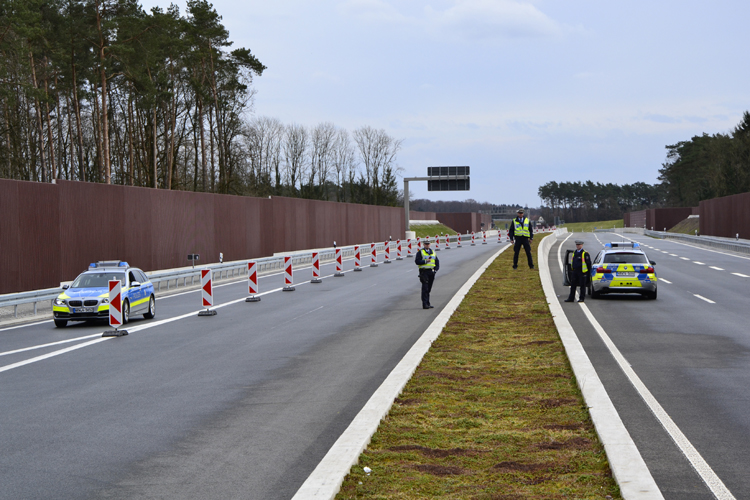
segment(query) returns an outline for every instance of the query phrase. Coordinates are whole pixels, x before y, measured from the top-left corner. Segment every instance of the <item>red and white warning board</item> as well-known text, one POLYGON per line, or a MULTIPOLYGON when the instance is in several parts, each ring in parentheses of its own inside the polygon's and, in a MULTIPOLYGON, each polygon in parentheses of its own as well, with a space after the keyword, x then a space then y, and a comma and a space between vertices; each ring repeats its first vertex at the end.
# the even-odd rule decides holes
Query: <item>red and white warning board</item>
POLYGON ((108 282, 109 288, 109 325, 116 329, 117 327, 122 326, 122 308, 121 285, 120 280, 111 280, 108 282))
POLYGON ((202 305, 204 307, 209 307, 213 306, 214 300, 213 296, 212 277, 212 269, 201 269, 201 281, 202 293, 201 291, 202 305))
POLYGON ((289 256, 285 256, 284 259, 285 271, 284 273, 285 285, 290 288, 293 284, 293 279, 292 258, 289 256))
MULTIPOLYGON (((312 273, 313 279, 320 279, 320 267, 319 252, 312 252, 312 273)), ((337 255, 339 250, 340 249, 336 249, 337 255)))
POLYGON ((335 251, 336 273, 341 273, 343 270, 342 248, 336 248, 335 251))
POLYGON ((253 261, 249 261, 247 265, 248 269, 248 291, 250 295, 258 294, 258 282, 257 267, 257 263, 253 261))
POLYGON ((355 253, 355 269, 359 269, 361 266, 361 256, 360 249, 359 245, 355 245, 354 249, 355 253))

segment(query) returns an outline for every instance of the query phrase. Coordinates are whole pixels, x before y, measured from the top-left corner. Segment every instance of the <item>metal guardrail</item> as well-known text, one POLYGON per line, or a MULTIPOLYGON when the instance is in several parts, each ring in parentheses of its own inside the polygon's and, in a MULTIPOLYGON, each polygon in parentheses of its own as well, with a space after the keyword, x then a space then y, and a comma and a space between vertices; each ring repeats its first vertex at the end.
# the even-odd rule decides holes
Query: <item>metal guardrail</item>
MULTIPOLYGON (((175 288, 194 286, 200 282, 200 269, 212 268, 216 281, 247 275, 247 263, 251 261, 256 262, 258 275, 262 275, 282 271, 284 266, 284 256, 292 256, 292 265, 296 267, 312 263, 312 250, 307 250, 263 258, 212 264, 191 268, 184 268, 166 271, 154 271, 146 273, 158 292, 171 290, 175 288)), ((18 306, 33 303, 36 316, 38 303, 49 301, 51 306, 54 300, 62 291, 60 287, 25 292, 0 295, 0 308, 9 307, 14 307, 14 317, 18 317, 18 306)), ((318 249, 320 263, 327 263, 335 260, 335 248, 318 249)), ((456 243, 460 237, 462 243, 471 241, 471 234, 449 236, 450 243, 456 243)), ((342 258, 353 258, 355 245, 342 247, 342 258)), ((498 230, 486 230, 488 239, 497 237, 498 230)), ((385 251, 385 243, 376 243, 378 254, 385 251)), ((359 245, 361 251, 369 248, 371 243, 359 245)), ((481 232, 478 232, 478 239, 481 240, 481 232)), ((391 251, 394 251, 393 246, 396 242, 392 242, 391 251)))

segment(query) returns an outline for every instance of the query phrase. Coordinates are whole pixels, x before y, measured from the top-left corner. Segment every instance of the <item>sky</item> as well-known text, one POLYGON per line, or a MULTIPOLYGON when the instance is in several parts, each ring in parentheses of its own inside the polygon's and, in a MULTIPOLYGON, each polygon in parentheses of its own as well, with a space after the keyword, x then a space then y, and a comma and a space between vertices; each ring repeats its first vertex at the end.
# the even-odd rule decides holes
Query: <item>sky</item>
MULTIPOLYGON (((368 125, 404 141, 397 158, 402 177, 425 176, 427 166, 464 165, 471 166, 471 190, 462 192, 428 192, 425 182, 410 182, 411 198, 442 200, 472 199, 497 204, 541 205, 538 188, 549 181, 588 181, 621 184, 637 182, 657 183, 667 146, 700 134, 730 133, 750 106, 750 66, 748 62, 750 2, 717 0, 712 2, 684 0, 610 2, 587 0, 436 0, 354 0, 278 1, 215 0, 213 4, 228 29, 234 47, 247 47, 268 69, 253 81, 256 92, 253 113, 307 126, 329 121, 350 131, 368 125)), ((140 0, 145 9, 169 6, 164 0, 140 0)), ((184 14, 186 1, 174 0, 184 14)))

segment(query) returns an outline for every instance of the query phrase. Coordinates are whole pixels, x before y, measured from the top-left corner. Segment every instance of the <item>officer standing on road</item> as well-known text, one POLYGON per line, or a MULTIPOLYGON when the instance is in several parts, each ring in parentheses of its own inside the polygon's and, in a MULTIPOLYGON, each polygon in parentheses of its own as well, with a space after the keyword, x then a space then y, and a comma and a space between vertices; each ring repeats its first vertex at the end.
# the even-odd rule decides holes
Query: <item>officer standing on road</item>
POLYGON ((534 270, 534 265, 531 250, 530 242, 533 242, 533 233, 530 226, 530 222, 528 218, 524 216, 524 210, 520 208, 517 212, 517 217, 512 222, 510 226, 508 236, 511 242, 515 242, 514 246, 513 269, 517 269, 518 260, 520 249, 523 246, 527 257, 529 268, 534 270))
POLYGON ((569 296, 564 302, 574 302, 576 288, 580 287, 579 299, 578 302, 584 302, 586 285, 589 271, 592 266, 590 256, 583 248, 584 241, 579 240, 575 240, 576 250, 571 261, 570 292, 569 296))
POLYGON ((423 241, 423 248, 416 253, 415 262, 419 268, 419 279, 422 284, 421 295, 423 309, 429 309, 434 307, 430 303, 430 294, 436 273, 439 269, 439 261, 435 253, 430 247, 430 240, 423 241))

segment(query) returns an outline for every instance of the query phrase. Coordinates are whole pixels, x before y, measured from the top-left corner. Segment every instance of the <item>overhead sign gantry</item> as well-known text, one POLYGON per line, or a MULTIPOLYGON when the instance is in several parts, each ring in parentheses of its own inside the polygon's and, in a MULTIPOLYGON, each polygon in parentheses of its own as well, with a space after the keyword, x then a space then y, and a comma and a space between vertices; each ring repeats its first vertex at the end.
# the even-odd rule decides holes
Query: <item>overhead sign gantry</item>
POLYGON ((410 229, 409 222, 410 218, 409 203, 409 190, 408 186, 410 181, 428 181, 428 191, 468 191, 470 188, 470 166, 436 166, 434 167, 428 167, 428 177, 418 177, 404 178, 404 199, 406 231, 410 229))

